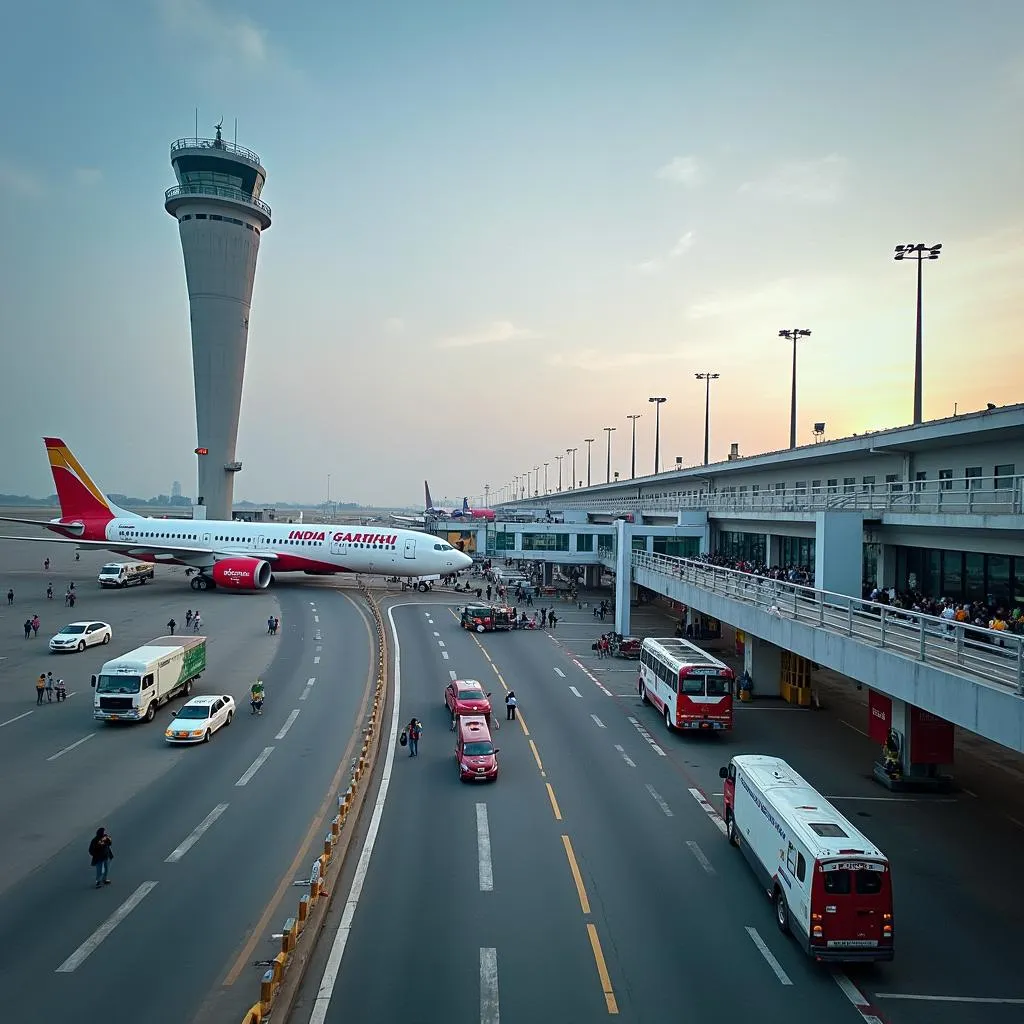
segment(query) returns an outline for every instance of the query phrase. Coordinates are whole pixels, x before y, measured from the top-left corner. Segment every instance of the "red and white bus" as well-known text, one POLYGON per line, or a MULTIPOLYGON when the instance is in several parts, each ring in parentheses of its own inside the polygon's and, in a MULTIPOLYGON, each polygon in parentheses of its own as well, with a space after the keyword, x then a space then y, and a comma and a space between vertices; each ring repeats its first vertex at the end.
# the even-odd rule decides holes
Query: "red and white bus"
POLYGON ((662 712, 667 729, 729 731, 733 725, 734 672, 727 665, 688 641, 677 638, 646 638, 641 649, 638 689, 642 702, 653 704, 662 712))
POLYGON ((722 770, 727 837, 732 844, 740 847, 774 905, 777 925, 782 932, 793 934, 808 954, 820 961, 892 961, 894 954, 893 895, 890 866, 884 854, 831 804, 783 760, 764 755, 738 755, 722 770))

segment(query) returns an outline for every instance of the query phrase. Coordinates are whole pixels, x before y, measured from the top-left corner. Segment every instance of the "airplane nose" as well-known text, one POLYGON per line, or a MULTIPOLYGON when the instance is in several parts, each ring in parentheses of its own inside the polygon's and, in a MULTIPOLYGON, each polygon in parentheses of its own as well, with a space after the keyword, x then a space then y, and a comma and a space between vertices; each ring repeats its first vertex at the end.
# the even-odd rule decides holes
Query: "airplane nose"
POLYGON ((472 557, 460 551, 456 556, 456 566, 458 570, 469 568, 473 563, 472 557))

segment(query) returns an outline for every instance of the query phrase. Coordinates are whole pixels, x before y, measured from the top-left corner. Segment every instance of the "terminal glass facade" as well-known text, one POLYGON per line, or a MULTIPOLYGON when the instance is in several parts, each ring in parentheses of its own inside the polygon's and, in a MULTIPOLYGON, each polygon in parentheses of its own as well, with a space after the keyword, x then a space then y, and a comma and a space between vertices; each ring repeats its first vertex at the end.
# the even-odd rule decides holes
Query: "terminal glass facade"
POLYGON ((576 552, 594 552, 594 534, 576 534, 576 552))
POLYGON ((615 549, 615 536, 600 534, 598 537, 598 552, 608 554, 613 553, 615 549))
POLYGON ((813 569, 815 562, 815 542, 814 538, 792 537, 779 537, 779 565, 783 568, 791 568, 795 566, 813 569))
POLYGON ((674 537, 654 536, 653 541, 653 551, 656 553, 685 558, 694 558, 698 556, 700 551, 700 539, 696 537, 674 537))
POLYGON ((515 532, 500 531, 492 529, 488 529, 487 534, 487 552, 511 551, 515 550, 515 532))
POLYGON ((1024 606, 1024 557, 910 547, 898 547, 896 553, 897 561, 896 586, 898 591, 918 591, 931 598, 944 597, 963 602, 978 600, 1004 607, 1024 606))
POLYGON ((732 559, 764 564, 766 560, 766 539, 763 533, 751 533, 722 530, 718 532, 717 554, 732 559))
POLYGON ((522 551, 569 551, 569 541, 570 535, 566 532, 556 532, 531 533, 523 532, 522 536, 522 551))

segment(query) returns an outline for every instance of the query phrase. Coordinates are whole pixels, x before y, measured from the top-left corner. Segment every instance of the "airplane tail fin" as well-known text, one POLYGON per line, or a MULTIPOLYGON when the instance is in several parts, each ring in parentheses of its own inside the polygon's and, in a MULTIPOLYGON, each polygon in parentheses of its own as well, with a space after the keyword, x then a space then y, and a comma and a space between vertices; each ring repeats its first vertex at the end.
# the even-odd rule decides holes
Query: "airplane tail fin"
POLYGON ((425 491, 425 511, 428 511, 434 507, 429 489, 429 484, 425 479, 424 483, 425 491))
POLYGON ((68 519, 106 523, 119 516, 133 515, 111 502, 95 484, 64 442, 57 438, 44 438, 47 453, 61 511, 61 519, 68 519))

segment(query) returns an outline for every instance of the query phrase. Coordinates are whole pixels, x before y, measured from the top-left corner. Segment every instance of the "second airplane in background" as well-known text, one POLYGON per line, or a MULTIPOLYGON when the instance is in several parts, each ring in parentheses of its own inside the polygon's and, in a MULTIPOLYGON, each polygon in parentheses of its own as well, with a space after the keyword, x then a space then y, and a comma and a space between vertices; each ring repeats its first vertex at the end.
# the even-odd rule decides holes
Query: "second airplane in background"
POLYGON ((468 497, 464 497, 462 508, 446 508, 435 506, 432 501, 429 489, 429 484, 425 480, 425 507, 422 515, 414 516, 391 515, 394 521, 408 524, 425 525, 429 522, 437 520, 472 519, 491 521, 495 520, 495 512, 490 509, 474 509, 469 506, 468 497))

